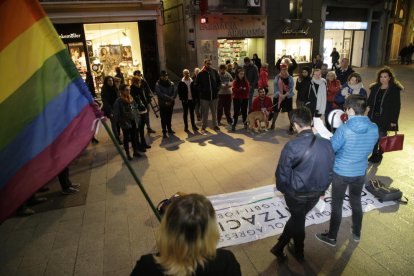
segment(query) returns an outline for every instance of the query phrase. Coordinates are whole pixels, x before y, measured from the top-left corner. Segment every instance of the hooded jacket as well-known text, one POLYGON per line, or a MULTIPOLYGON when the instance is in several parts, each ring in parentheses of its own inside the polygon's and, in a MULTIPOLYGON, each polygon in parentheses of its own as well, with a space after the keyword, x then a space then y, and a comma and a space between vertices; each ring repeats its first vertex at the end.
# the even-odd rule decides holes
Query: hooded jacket
POLYGON ((338 128, 331 139, 332 146, 334 150, 336 158, 335 157, 334 171, 336 174, 347 177, 364 176, 368 165, 368 157, 372 150, 378 139, 378 127, 373 123, 370 120, 367 116, 350 116, 347 122, 338 128))
POLYGON ((299 165, 295 166, 301 159, 311 143, 314 136, 312 130, 304 130, 298 134, 296 138, 288 142, 283 149, 280 156, 279 161, 275 175, 276 177, 276 186, 279 191, 293 196, 297 193, 320 192, 324 192, 328 187, 332 179, 332 171, 335 155, 329 140, 317 136, 315 141, 306 160, 303 160, 299 165))

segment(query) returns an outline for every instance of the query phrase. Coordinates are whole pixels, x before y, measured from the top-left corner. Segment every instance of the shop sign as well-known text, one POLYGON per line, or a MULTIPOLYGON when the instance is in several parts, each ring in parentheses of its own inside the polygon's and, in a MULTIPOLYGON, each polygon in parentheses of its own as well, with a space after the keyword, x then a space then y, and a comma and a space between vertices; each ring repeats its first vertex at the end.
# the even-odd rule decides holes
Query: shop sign
POLYGON ((220 34, 220 36, 226 37, 255 37, 264 36, 266 31, 262 28, 253 28, 256 27, 251 28, 245 27, 247 28, 241 27, 235 22, 225 22, 223 23, 217 23, 201 24, 200 26, 200 30, 203 31, 203 30, 208 31, 223 31, 228 33, 226 34, 220 34))
POLYGON ((69 34, 61 34, 59 35, 61 39, 76 39, 81 38, 81 35, 76 33, 73 33, 69 34))
POLYGON ((366 30, 369 23, 365 22, 345 21, 326 21, 325 24, 325 29, 329 29, 331 30, 335 29, 342 30, 346 29, 351 30, 366 30))

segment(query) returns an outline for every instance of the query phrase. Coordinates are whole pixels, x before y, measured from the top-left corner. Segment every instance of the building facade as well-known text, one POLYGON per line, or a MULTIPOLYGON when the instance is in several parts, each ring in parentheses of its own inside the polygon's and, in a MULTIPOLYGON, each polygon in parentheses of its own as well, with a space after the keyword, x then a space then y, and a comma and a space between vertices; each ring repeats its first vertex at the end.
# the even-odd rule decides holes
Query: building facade
POLYGON ((104 77, 109 75, 114 76, 116 67, 120 67, 126 79, 132 76, 134 70, 142 70, 145 77, 152 87, 158 78, 160 67, 165 67, 162 29, 161 18, 161 6, 160 1, 143 0, 115 1, 91 1, 85 0, 81 1, 61 0, 57 1, 49 0, 40 0, 42 5, 63 41, 67 46, 69 53, 82 76, 86 79, 86 73, 90 72, 93 77, 96 91, 99 92, 102 85, 104 77))

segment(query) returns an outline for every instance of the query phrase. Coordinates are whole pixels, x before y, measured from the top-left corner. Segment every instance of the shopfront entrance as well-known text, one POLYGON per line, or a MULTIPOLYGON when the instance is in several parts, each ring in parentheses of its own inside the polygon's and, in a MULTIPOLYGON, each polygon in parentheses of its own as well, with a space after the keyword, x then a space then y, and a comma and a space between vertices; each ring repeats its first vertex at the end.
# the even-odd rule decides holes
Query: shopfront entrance
POLYGON ((218 40, 218 50, 219 64, 229 61, 232 63, 236 62, 239 64, 243 64, 243 60, 246 56, 252 58, 253 54, 257 54, 259 58, 263 58, 264 54, 264 38, 246 38, 242 39, 238 38, 232 39, 225 38, 218 40))
POLYGON ((332 64, 330 55, 334 47, 340 53, 340 59, 345 58, 350 59, 350 63, 352 66, 361 67, 362 63, 365 34, 365 30, 367 29, 367 22, 353 22, 325 21, 324 44, 324 50, 323 54, 324 62, 328 64, 328 68, 332 68, 332 64))

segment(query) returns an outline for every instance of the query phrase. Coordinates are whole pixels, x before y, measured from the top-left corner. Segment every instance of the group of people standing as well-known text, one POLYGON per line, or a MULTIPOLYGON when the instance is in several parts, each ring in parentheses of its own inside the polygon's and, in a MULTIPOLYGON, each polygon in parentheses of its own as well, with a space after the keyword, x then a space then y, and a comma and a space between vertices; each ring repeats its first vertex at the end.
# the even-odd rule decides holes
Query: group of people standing
POLYGON ((102 109, 105 115, 111 122, 112 131, 119 144, 123 144, 128 160, 132 160, 135 157, 142 157, 141 153, 152 147, 147 144, 144 131, 146 124, 148 133, 156 133, 150 126, 149 113, 148 114, 151 98, 153 97, 151 89, 143 77, 141 72, 138 69, 134 74, 131 85, 129 86, 123 83, 117 77, 118 83, 115 78, 111 76, 105 77, 101 92, 102 102, 103 104, 102 109), (122 128, 123 142, 120 138, 122 128), (132 155, 130 151, 130 143, 133 150, 132 155))

